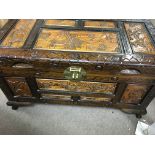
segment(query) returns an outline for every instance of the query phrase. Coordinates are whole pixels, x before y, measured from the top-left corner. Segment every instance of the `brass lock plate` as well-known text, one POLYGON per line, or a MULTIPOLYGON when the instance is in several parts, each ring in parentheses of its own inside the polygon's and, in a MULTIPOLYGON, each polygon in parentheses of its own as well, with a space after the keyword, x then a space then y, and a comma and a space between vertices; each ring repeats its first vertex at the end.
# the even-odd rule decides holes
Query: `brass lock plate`
POLYGON ((70 66, 72 67, 68 67, 68 68, 64 70, 64 78, 68 80, 76 81, 80 81, 84 79, 86 76, 86 72, 82 67, 76 66, 70 66))

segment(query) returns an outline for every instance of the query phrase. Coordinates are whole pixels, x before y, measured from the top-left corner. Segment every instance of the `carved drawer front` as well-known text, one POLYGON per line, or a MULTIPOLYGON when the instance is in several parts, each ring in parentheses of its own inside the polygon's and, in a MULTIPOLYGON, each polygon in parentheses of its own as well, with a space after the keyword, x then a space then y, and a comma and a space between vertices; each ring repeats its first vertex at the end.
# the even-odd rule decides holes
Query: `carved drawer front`
POLYGON ((67 80, 62 80, 46 79, 37 79, 38 87, 42 90, 52 90, 73 92, 89 92, 98 93, 113 94, 115 90, 116 84, 114 83, 108 83, 92 82, 81 81, 79 82, 75 82, 67 80))
POLYGON ((122 103, 131 104, 138 104, 144 96, 147 91, 149 88, 149 86, 147 85, 141 85, 129 84, 125 90, 121 100, 122 103))
POLYGON ((31 97, 32 95, 28 85, 27 84, 24 78, 14 78, 8 77, 10 78, 5 78, 12 91, 14 95, 14 96, 19 97, 31 97))
MULTIPOLYGON (((61 95, 49 94, 43 93, 42 92, 41 97, 45 99, 49 99, 60 100, 73 101, 72 97, 67 95, 61 95)), ((79 97, 79 100, 77 98, 77 101, 87 101, 100 102, 110 102, 111 100, 111 98, 99 97, 87 97, 82 95, 82 96, 79 97)))

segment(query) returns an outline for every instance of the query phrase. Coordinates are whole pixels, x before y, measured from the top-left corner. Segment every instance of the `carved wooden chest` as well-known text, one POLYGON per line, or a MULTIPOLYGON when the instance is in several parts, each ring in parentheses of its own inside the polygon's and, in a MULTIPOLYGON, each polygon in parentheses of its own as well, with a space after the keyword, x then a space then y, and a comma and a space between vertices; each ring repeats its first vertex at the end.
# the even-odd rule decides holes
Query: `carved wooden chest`
POLYGON ((26 106, 35 103, 51 103, 75 105, 85 105, 109 107, 117 108, 127 112, 134 113, 139 117, 146 112, 146 108, 155 96, 155 30, 150 21, 146 20, 61 20, 32 20, 0 20, 0 86, 9 101, 6 103, 16 109, 20 106, 26 106))

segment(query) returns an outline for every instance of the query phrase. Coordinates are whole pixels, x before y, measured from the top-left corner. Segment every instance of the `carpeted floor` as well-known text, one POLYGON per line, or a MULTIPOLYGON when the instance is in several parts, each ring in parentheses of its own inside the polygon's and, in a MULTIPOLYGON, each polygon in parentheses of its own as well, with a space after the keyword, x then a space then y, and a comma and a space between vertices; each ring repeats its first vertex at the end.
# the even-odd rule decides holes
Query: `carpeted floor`
MULTIPOLYGON (((45 105, 37 104, 33 107, 20 108, 16 111, 11 110, 11 107, 9 107, 5 104, 7 100, 1 90, 0 92, 0 134, 58 134, 72 134, 70 135, 77 134, 115 134, 134 134, 137 123, 137 118, 133 115, 126 114, 118 110, 112 109, 92 107, 74 106, 52 105, 45 105)), ((152 124, 155 120, 155 99, 148 108, 148 114, 142 117, 142 119, 152 124)))
MULTIPOLYGON (((11 108, 6 105, 7 100, 1 90, 0 93, 0 134, 72 134, 97 134, 122 134, 120 135, 134 134, 136 127, 138 119, 133 115, 126 114, 118 110, 112 109, 94 107, 74 106, 52 105, 45 105, 37 104, 33 107, 20 108, 16 111, 11 110, 11 108)), ((151 103, 148 108, 148 115, 143 116, 142 120, 147 122, 151 124, 155 121, 155 98, 151 103)), ((152 20, 154 23, 155 25, 155 20, 152 20)))

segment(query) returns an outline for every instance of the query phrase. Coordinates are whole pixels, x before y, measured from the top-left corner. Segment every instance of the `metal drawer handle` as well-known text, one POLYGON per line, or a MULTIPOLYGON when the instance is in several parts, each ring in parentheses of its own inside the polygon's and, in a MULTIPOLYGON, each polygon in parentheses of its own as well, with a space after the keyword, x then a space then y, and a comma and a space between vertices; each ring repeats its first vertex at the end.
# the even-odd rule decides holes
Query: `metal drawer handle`
POLYGON ((125 74, 134 75, 141 74, 140 71, 133 69, 125 69, 120 71, 121 74, 125 74))
POLYGON ((19 63, 15 64, 11 67, 16 68, 23 68, 24 69, 33 68, 33 66, 29 64, 23 63, 19 63))
POLYGON ((81 97, 79 96, 71 96, 71 100, 74 102, 77 102, 81 100, 81 97))

